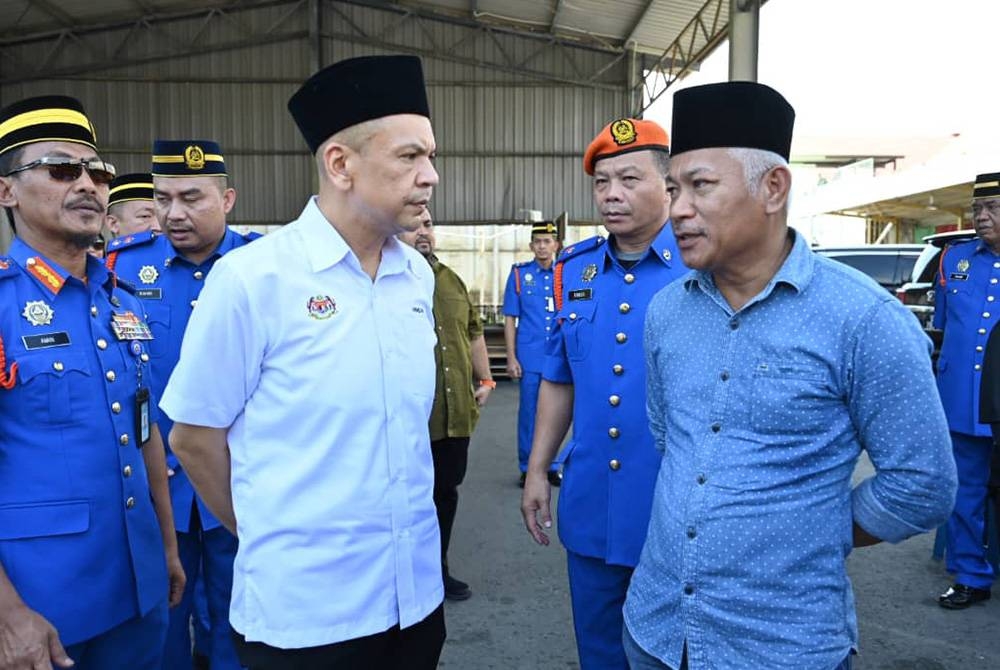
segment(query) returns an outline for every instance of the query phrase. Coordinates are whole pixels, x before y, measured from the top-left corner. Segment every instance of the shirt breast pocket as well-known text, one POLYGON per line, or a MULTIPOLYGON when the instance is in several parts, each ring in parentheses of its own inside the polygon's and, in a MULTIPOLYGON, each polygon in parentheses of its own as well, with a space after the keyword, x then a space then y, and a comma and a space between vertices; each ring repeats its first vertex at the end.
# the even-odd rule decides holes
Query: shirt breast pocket
POLYGON ((155 339, 147 342, 150 356, 156 360, 167 354, 167 334, 170 328, 171 316, 170 305, 147 302, 142 305, 146 311, 149 325, 155 339))
POLYGON ((25 404, 31 413, 50 425, 67 424, 86 416, 88 407, 92 406, 90 397, 92 390, 87 382, 92 373, 86 357, 81 353, 63 349, 40 352, 29 352, 18 357, 18 373, 24 393, 25 404))
POLYGON ((754 432, 764 435, 808 435, 820 433, 826 428, 833 408, 840 401, 832 390, 827 369, 817 365, 759 363, 754 372, 751 405, 751 425, 754 432))
POLYGON ((567 357, 573 361, 581 361, 587 358, 591 350, 594 338, 594 319, 597 307, 597 300, 579 301, 571 301, 566 304, 560 316, 562 322, 560 327, 563 333, 567 357))

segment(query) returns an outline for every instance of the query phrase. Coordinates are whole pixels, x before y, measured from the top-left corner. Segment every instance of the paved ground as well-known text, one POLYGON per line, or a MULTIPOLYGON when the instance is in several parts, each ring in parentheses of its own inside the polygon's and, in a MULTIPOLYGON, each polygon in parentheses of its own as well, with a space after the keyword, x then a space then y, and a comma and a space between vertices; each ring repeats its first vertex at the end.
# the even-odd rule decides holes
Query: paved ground
MULTIPOLYGON (((515 441, 516 385, 501 382, 482 418, 472 443, 469 472, 461 491, 462 495, 452 543, 451 555, 452 573, 470 583, 475 594, 469 601, 446 604, 448 636, 440 667, 452 670, 537 670, 578 668, 569 604, 564 554, 557 542, 547 548, 534 545, 520 520, 515 441)), ((948 612, 936 606, 935 597, 950 582, 941 565, 930 559, 933 536, 922 536, 897 545, 881 545, 856 551, 848 562, 855 589, 862 647, 855 670, 1000 670, 1000 599, 962 612, 948 612)), ((870 470, 866 464, 859 467, 859 476, 870 470)))

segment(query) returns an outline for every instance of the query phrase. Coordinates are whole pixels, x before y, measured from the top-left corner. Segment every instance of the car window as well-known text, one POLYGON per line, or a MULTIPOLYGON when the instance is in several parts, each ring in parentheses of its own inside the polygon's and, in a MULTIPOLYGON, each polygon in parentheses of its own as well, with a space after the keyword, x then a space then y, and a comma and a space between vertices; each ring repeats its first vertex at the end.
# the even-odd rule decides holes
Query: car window
POLYGON ((830 256, 835 260, 850 266, 867 275, 883 286, 893 286, 899 283, 897 279, 898 275, 897 268, 899 257, 895 254, 839 254, 830 256))
POLYGON ((928 244, 919 257, 913 267, 911 275, 910 281, 915 282, 929 283, 932 282, 937 271, 938 261, 940 249, 932 245, 928 244))

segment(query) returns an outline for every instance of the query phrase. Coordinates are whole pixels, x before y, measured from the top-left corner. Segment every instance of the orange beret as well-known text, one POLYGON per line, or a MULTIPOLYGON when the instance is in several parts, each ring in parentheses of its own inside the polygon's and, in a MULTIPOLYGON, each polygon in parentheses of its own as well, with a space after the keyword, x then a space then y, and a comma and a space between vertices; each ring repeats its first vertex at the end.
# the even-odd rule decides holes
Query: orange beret
POLYGON ((669 140, 667 132, 659 125, 653 121, 629 118, 622 118, 612 122, 602 129, 588 147, 584 155, 583 163, 585 172, 589 175, 593 175, 596 162, 600 159, 634 151, 649 150, 657 150, 669 152, 669 140))

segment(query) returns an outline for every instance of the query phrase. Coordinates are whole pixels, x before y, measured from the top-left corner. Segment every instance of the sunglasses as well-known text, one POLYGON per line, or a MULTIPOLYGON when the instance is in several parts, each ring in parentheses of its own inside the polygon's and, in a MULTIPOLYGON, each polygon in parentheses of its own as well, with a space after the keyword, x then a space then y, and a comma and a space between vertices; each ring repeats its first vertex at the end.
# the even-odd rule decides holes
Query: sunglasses
POLYGON ((8 177, 14 174, 39 167, 46 167, 50 177, 55 181, 71 183, 79 179, 85 169, 95 185, 104 186, 110 185, 116 175, 115 166, 99 159, 77 159, 66 157, 44 157, 29 163, 18 167, 3 176, 8 177))

